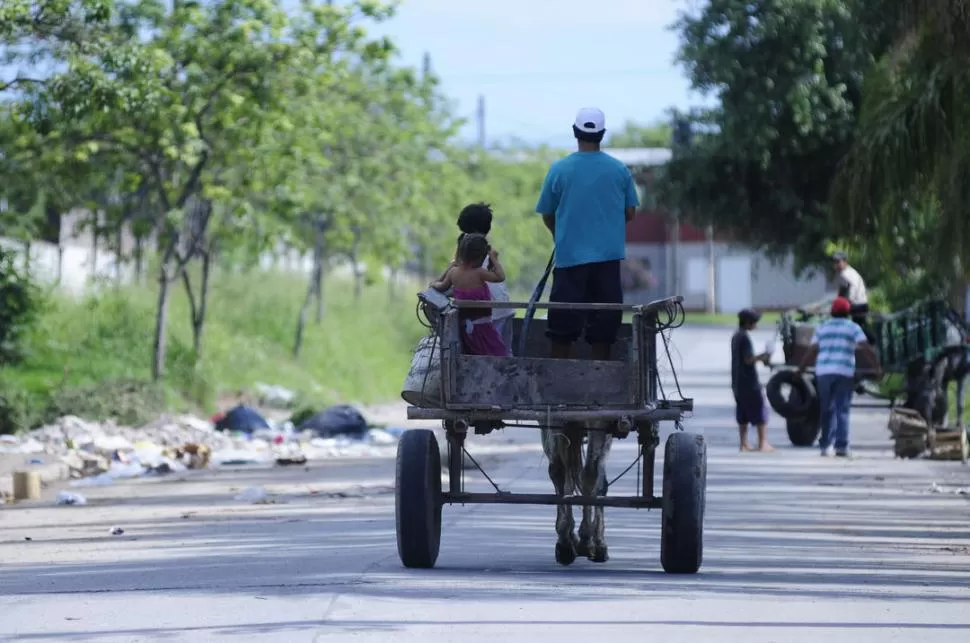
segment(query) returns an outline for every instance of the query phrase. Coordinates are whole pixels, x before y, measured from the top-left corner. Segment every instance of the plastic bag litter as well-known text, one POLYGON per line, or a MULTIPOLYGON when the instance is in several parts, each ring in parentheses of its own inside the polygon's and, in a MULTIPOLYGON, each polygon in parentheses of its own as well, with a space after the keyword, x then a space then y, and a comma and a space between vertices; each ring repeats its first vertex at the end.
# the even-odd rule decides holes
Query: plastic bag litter
POLYGON ((80 494, 64 491, 62 491, 57 494, 55 501, 57 505, 63 505, 78 506, 87 504, 86 498, 80 494))
POLYGON ((386 430, 384 429, 369 429, 368 434, 368 439, 371 444, 377 446, 389 446, 397 443, 398 439, 386 430))

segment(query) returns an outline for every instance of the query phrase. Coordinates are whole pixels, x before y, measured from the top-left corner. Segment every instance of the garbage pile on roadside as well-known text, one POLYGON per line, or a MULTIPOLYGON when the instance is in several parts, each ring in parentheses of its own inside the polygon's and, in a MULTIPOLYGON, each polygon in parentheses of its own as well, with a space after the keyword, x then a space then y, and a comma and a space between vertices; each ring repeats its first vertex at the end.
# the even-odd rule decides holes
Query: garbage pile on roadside
POLYGON ((296 428, 291 421, 271 422, 250 406, 240 405, 207 421, 190 415, 168 415, 140 428, 119 426, 110 421, 96 422, 66 415, 54 423, 16 436, 0 435, 0 454, 23 454, 26 464, 41 465, 61 461, 69 467, 74 486, 109 484, 118 479, 167 474, 188 469, 251 464, 293 465, 319 459, 389 454, 395 450, 399 431, 370 427, 357 409, 349 405, 337 405, 307 418, 296 428))

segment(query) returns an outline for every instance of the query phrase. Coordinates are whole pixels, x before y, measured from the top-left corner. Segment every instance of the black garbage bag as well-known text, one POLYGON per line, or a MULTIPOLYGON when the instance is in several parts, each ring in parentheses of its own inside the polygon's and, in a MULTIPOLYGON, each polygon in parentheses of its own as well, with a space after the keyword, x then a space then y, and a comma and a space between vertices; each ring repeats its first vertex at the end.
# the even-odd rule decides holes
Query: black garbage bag
POLYGON ((257 430, 271 428, 266 419, 257 411, 249 406, 239 405, 229 410, 229 411, 215 423, 215 430, 220 431, 251 433, 257 430))
POLYGON ((341 435, 356 438, 363 438, 366 434, 368 428, 367 423, 362 414, 353 405, 339 404, 330 407, 312 416, 299 425, 298 430, 312 430, 317 437, 329 438, 341 435))

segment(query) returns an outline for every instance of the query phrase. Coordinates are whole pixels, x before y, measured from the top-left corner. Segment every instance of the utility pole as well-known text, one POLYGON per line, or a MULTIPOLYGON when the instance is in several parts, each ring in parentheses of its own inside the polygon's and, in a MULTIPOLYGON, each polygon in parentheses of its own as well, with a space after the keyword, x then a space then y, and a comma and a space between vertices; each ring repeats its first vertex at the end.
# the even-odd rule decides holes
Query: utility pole
POLYGON ((479 95, 478 99, 476 119, 477 119, 478 141, 479 147, 484 150, 486 146, 485 110, 485 95, 479 95))
POLYGON ((429 52, 424 52, 423 58, 422 73, 425 80, 431 73, 431 58, 429 52))

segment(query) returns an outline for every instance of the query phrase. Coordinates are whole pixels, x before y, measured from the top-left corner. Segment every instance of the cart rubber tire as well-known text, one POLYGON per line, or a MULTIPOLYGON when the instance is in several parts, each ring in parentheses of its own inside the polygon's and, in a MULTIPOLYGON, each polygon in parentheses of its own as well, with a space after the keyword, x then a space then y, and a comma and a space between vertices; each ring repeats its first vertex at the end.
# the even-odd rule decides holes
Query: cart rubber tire
POLYGON ((800 447, 810 447, 814 445, 820 434, 820 421, 817 414, 812 414, 808 416, 800 418, 791 418, 786 420, 786 430, 790 441, 793 446, 800 447))
POLYGON ((703 557, 703 524, 706 500, 707 452, 703 436, 684 432, 674 432, 666 440, 663 473, 661 539, 661 565, 667 574, 694 574, 700 569, 703 557))
POLYGON ((765 394, 772 408, 783 418, 802 418, 811 414, 813 406, 817 404, 817 391, 808 376, 789 370, 776 372, 767 382, 765 388, 765 394), (781 392, 781 387, 787 383, 792 389, 792 395, 786 401, 781 392))
POLYGON ((433 431, 425 429, 411 429, 403 433, 397 447, 395 496, 397 545, 401 563, 408 568, 433 568, 436 562, 440 547, 442 499, 441 488, 441 459, 437 440, 433 431))

